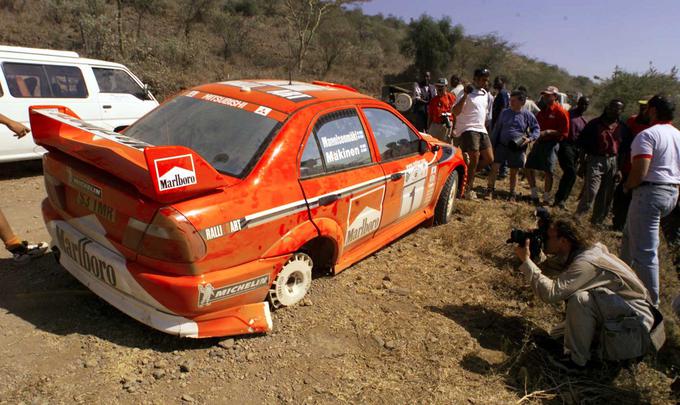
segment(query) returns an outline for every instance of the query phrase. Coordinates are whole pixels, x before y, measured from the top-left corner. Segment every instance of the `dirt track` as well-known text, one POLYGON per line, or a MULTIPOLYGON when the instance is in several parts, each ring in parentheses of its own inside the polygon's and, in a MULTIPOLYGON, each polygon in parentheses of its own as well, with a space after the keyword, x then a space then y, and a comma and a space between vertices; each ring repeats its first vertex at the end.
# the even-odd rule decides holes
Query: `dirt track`
MULTIPOLYGON (((674 363, 680 357, 679 346, 672 338, 663 355, 626 370, 601 369, 585 376, 568 377, 547 366, 545 352, 527 339, 534 328, 547 328, 559 320, 558 310, 536 301, 513 269, 508 247, 503 244, 512 223, 529 226, 531 209, 526 203, 488 202, 460 202, 454 223, 434 228, 420 228, 335 277, 317 278, 304 305, 274 312, 274 332, 269 335, 220 340, 182 340, 147 328, 97 298, 67 273, 49 255, 23 267, 16 267, 5 252, 0 253, 0 403, 284 403, 443 403, 496 404, 514 403, 530 392, 546 390, 527 399, 536 402, 584 401, 630 403, 674 403, 670 389, 674 363), (551 389, 567 382, 570 388, 551 389)), ((14 169, 2 166, 0 205, 18 233, 31 239, 47 240, 39 209, 44 193, 38 164, 23 164, 14 169)), ((616 243, 616 235, 608 232, 604 237, 610 246, 616 243)), ((677 334, 677 325, 670 319, 671 333, 677 334)))

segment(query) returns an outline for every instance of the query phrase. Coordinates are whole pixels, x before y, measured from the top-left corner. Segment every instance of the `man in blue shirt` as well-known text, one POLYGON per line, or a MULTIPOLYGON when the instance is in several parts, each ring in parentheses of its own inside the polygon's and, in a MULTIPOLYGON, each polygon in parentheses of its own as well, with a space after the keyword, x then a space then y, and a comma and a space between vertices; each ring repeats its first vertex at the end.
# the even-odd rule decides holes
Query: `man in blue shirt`
POLYGON ((488 179, 488 198, 492 200, 495 187, 496 176, 502 162, 507 161, 510 169, 510 200, 516 200, 517 171, 524 166, 526 159, 526 150, 529 143, 537 139, 540 133, 539 125, 534 115, 522 109, 527 99, 526 93, 519 91, 513 91, 510 96, 510 108, 503 110, 499 117, 493 132, 492 138, 498 140, 492 169, 488 179))

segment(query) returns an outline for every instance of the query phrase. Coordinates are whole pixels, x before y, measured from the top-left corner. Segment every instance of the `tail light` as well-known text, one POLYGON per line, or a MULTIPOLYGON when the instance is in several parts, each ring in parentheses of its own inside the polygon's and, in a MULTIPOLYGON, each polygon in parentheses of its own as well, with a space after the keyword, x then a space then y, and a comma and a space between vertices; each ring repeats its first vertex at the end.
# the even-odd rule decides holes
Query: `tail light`
POLYGON ((156 214, 142 236, 138 248, 139 254, 152 258, 170 262, 196 262, 205 256, 207 252, 206 244, 198 232, 185 216, 173 208, 169 207, 162 207, 156 214))

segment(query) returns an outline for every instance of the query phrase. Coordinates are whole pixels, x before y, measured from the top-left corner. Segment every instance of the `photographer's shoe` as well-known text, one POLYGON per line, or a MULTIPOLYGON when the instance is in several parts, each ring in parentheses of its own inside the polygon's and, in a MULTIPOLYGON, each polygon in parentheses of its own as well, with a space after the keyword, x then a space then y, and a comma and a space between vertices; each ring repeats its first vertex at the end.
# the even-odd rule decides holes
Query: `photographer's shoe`
POLYGON ((587 365, 581 366, 577 364, 567 355, 560 357, 555 357, 549 354, 546 357, 549 363, 556 368, 568 374, 580 374, 584 373, 587 369, 587 365))

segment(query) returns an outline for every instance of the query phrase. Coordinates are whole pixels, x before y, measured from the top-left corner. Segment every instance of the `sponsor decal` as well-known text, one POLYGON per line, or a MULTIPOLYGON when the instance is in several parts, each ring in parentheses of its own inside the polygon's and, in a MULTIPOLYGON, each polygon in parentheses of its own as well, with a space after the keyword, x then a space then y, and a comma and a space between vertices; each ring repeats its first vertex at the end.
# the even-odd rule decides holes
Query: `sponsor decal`
POLYGON ((85 191, 94 195, 99 198, 103 197, 102 196, 102 192, 101 188, 97 187, 86 181, 78 177, 72 175, 69 170, 71 184, 82 191, 85 191))
POLYGON ((91 239, 84 237, 76 241, 72 240, 59 226, 56 227, 57 241, 62 253, 65 254, 91 275, 97 279, 113 287, 117 286, 116 274, 112 264, 94 254, 90 254, 87 250, 87 246, 93 242, 91 239))
POLYGON ((221 96, 210 94, 206 94, 201 97, 202 100, 204 100, 224 105, 231 107, 242 109, 248 105, 248 103, 243 101, 221 96))
POLYGON ((380 224, 382 213, 382 203, 384 195, 385 187, 382 186, 350 199, 350 206, 348 214, 348 223, 345 241, 346 246, 376 231, 380 224))
POLYGON ((275 90, 267 91, 267 93, 273 95, 284 98, 291 101, 298 102, 313 98, 311 95, 291 90, 283 89, 281 90, 275 90))
POLYGON ((271 108, 260 106, 254 111, 255 113, 266 117, 272 110, 271 108))
POLYGON ((231 221, 230 221, 229 225, 232 233, 239 231, 242 229, 241 224, 241 220, 239 219, 231 221))
POLYGON ((195 90, 193 90, 188 92, 184 95, 187 97, 192 97, 192 98, 196 96, 199 92, 195 90))
POLYGON ((217 225, 212 227, 206 228, 205 232, 206 240, 210 240, 218 238, 224 236, 224 230, 222 225, 217 225))
POLYGON ((177 156, 164 158, 154 160, 154 164, 156 169, 158 186, 159 191, 164 191, 196 184, 197 180, 194 166, 193 157, 191 154, 177 156))
POLYGON ((407 165, 404 174, 404 187, 402 193, 400 217, 407 215, 420 207, 423 201, 425 185, 425 180, 428 170, 428 163, 424 160, 418 160, 407 165))
POLYGON ((198 306, 203 307, 222 300, 258 289, 269 285, 269 275, 264 275, 258 277, 224 287, 216 288, 210 283, 198 286, 198 306))
POLYGON ((431 201, 434 196, 434 189, 436 184, 437 172, 437 166, 433 166, 431 167, 430 168, 430 173, 428 179, 426 197, 425 195, 424 201, 428 202, 432 202, 431 201))

